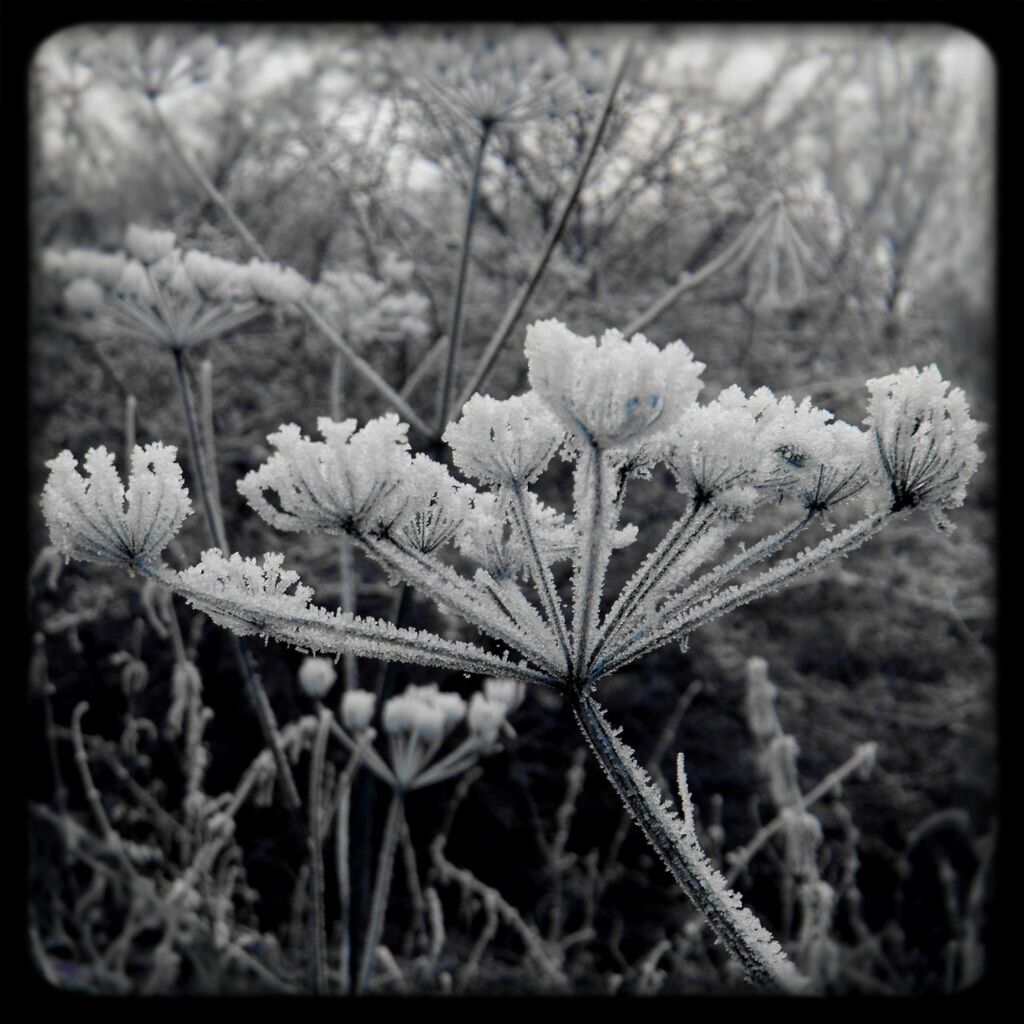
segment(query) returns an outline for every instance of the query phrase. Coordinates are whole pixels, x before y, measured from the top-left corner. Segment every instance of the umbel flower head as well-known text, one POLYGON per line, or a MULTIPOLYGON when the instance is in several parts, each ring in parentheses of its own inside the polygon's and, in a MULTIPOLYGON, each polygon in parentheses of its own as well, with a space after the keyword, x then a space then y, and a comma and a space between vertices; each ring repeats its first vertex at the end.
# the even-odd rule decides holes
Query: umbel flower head
POLYGON ((966 484, 985 457, 976 443, 982 426, 971 418, 964 393, 960 388, 950 389, 933 363, 924 370, 909 368, 866 382, 870 395, 865 423, 873 434, 878 459, 891 493, 893 510, 920 507, 928 508, 941 518, 942 510, 961 506, 966 495, 966 484))
POLYGON ((638 333, 628 342, 618 330, 608 329, 600 339, 579 336, 554 319, 536 322, 527 329, 526 349, 531 387, 565 427, 583 441, 608 449, 647 437, 670 428, 694 401, 702 386, 699 378, 705 365, 694 360, 689 348, 680 340, 660 349, 638 333))
MULTIPOLYGON (((893 519, 921 506, 935 513, 959 504, 982 457, 963 393, 943 382, 936 368, 906 369, 871 383, 867 431, 837 422, 827 411, 758 389, 749 396, 732 387, 704 406, 697 404, 701 366, 680 341, 661 350, 639 335, 628 342, 617 330, 586 339, 550 319, 527 328, 531 394, 512 400, 474 399, 447 434, 456 466, 479 481, 482 492, 454 478, 442 464, 409 451, 406 426, 390 413, 364 425, 320 419, 321 442, 309 439, 292 423, 269 437, 275 453, 238 487, 264 520, 287 531, 344 532, 387 572, 481 632, 476 643, 323 608, 276 552, 259 560, 209 549, 198 564, 176 573, 152 564, 189 511, 172 448, 135 449, 127 492, 102 448, 88 452, 85 481, 68 451, 53 460, 42 504, 54 543, 67 555, 139 568, 239 635, 261 634, 313 654, 348 654, 482 676, 490 682, 468 702, 430 687, 412 687, 380 709, 392 767, 367 752, 369 766, 390 783, 407 790, 447 779, 493 745, 518 697, 516 684, 535 683, 562 693, 598 759, 672 873, 752 977, 792 990, 800 981, 784 954, 699 851, 690 811, 680 820, 608 724, 593 695, 601 680, 663 646, 684 642, 702 626, 848 555, 893 519), (603 593, 610 559, 639 532, 619 524, 628 485, 659 461, 671 467, 683 495, 679 515, 610 601, 603 593), (853 524, 788 556, 781 552, 835 505, 870 496, 882 480, 891 494, 887 508, 870 499, 853 524), (571 510, 545 504, 530 490, 557 449, 574 465, 571 510), (739 523, 766 503, 798 505, 792 520, 727 549, 739 523), (449 539, 480 566, 470 575, 441 559, 449 539), (438 762, 433 759, 459 720, 470 737, 438 762), (573 567, 560 588, 551 566, 567 556, 573 567)), ((368 732, 372 705, 362 696, 343 713, 349 729, 368 732)), ((306 685, 324 687, 330 674, 322 671, 306 685)))
POLYGON ((176 448, 158 443, 134 448, 127 492, 115 468, 113 454, 101 447, 88 450, 83 463, 88 477, 82 477, 76 469, 78 462, 67 449, 46 464, 51 472, 42 497, 42 510, 54 545, 69 558, 118 564, 134 569, 140 562, 153 563, 178 531, 192 506, 176 459, 176 448))
POLYGON ((175 233, 130 224, 125 233, 125 252, 105 253, 88 250, 47 250, 43 256, 44 270, 69 283, 63 297, 68 311, 79 315, 82 328, 99 336, 113 331, 177 351, 226 335, 253 320, 263 312, 262 302, 293 302, 310 287, 296 272, 254 261, 245 266, 195 250, 184 254, 175 245, 175 233))

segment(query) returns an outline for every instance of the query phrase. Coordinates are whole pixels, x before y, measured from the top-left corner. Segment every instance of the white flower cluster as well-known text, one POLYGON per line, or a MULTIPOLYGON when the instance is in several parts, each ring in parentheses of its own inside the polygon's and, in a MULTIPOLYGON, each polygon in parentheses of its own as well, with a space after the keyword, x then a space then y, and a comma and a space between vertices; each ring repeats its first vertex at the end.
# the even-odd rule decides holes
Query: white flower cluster
POLYGON ((430 552, 449 540, 464 518, 467 505, 466 487, 453 479, 441 465, 421 455, 411 456, 407 439, 408 426, 399 422, 395 414, 386 414, 357 430, 355 419, 337 423, 322 416, 317 427, 326 440, 320 443, 303 436, 296 425, 288 424, 267 438, 276 451, 264 465, 247 475, 237 486, 255 510, 270 524, 283 530, 337 533, 348 530, 399 535, 418 551, 430 552), (264 496, 268 490, 277 493, 280 509, 274 507, 264 496))
POLYGON ((326 271, 310 293, 309 298, 339 329, 348 340, 359 346, 382 342, 413 342, 423 340, 429 332, 429 299, 421 292, 405 289, 413 270, 412 262, 396 260, 393 256, 386 260, 382 269, 387 279, 382 281, 362 272, 342 270, 326 271))
POLYGON ((628 342, 618 330, 610 329, 598 339, 578 336, 557 320, 545 320, 527 328, 526 349, 531 387, 554 415, 581 440, 605 449, 623 446, 669 429, 693 403, 702 386, 699 377, 705 365, 695 361, 689 349, 679 340, 661 350, 639 333, 628 342))
MULTIPOLYGON (((456 480, 442 464, 409 449, 406 426, 392 413, 365 424, 318 420, 322 441, 310 440, 292 423, 269 436, 274 454, 239 483, 239 489, 265 521, 283 530, 348 534, 395 579, 401 579, 503 645, 498 655, 476 645, 323 610, 275 554, 260 562, 209 550, 198 564, 172 578, 153 571, 219 622, 240 633, 263 633, 307 650, 396 659, 579 691, 615 669, 858 547, 895 515, 920 506, 937 513, 959 504, 982 457, 963 393, 943 382, 936 368, 906 370, 870 383, 868 431, 835 420, 828 411, 759 389, 749 396, 733 386, 705 405, 696 403, 702 367, 680 341, 660 350, 643 337, 580 338, 559 322, 542 321, 526 332, 531 393, 502 401, 476 396, 446 433, 455 465, 485 489, 456 480), (647 475, 659 461, 672 469, 686 502, 681 516, 648 554, 603 615, 601 595, 608 563, 615 550, 636 540, 636 527, 618 523, 629 478, 647 475), (758 506, 769 501, 797 504, 797 518, 697 575, 698 570, 758 506), (860 496, 868 499, 866 518, 788 559, 776 558, 782 548, 834 507, 860 496), (530 489, 559 450, 576 465, 572 514, 542 503, 530 489), (571 616, 567 616, 551 566, 571 557, 571 616), (451 542, 480 567, 468 577, 440 559, 440 550, 451 542), (740 585, 727 586, 733 578, 770 559, 772 565, 740 585)), ((68 452, 53 460, 43 506, 56 545, 68 555, 142 566, 154 560, 187 515, 188 501, 170 448, 136 449, 127 496, 105 451, 89 452, 85 482, 68 452)), ((472 706, 473 729, 490 736, 501 700, 486 692, 472 706)), ((307 671, 313 690, 329 685, 328 673, 307 671)))
POLYGON ((51 472, 42 497, 42 509, 53 544, 68 558, 119 564, 135 569, 140 562, 153 563, 180 529, 192 506, 176 458, 176 448, 157 443, 133 449, 127 492, 114 466, 114 455, 102 447, 88 450, 83 464, 89 477, 83 478, 77 471, 77 461, 67 449, 46 464, 51 472))
POLYGON ((962 388, 949 389, 949 383, 943 380, 936 366, 932 365, 924 369, 905 368, 893 374, 866 382, 870 395, 866 422, 873 434, 878 457, 890 489, 894 509, 926 507, 941 519, 942 510, 961 506, 966 495, 966 484, 985 457, 976 442, 982 427, 971 418, 962 388))

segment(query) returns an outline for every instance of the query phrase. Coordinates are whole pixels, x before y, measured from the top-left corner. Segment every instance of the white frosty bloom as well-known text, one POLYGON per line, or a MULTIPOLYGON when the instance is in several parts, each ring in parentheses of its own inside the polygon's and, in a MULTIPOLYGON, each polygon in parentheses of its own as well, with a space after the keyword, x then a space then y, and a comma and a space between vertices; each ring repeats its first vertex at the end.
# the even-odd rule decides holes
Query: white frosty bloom
POLYGON ((763 408, 758 417, 760 441, 770 454, 766 468, 769 485, 774 484, 782 491, 796 494, 810 509, 822 512, 862 491, 870 481, 873 463, 869 449, 869 433, 835 419, 829 411, 812 406, 809 397, 797 404, 787 395, 763 408))
POLYGON ((909 367, 890 375, 866 382, 870 395, 865 423, 873 433, 878 460, 890 487, 893 511, 925 505, 936 512, 961 505, 966 495, 966 484, 985 457, 976 442, 982 426, 971 418, 964 392, 958 387, 947 393, 950 386, 933 363, 923 370, 909 367))
POLYGON ((116 295, 135 300, 150 306, 156 302, 156 290, 142 263, 135 260, 130 260, 125 265, 120 276, 112 288, 116 295))
POLYGON ((174 248, 176 237, 175 232, 149 229, 136 224, 130 224, 125 233, 125 248, 129 254, 144 264, 152 264, 169 254, 174 248))
POLYGON ((376 696, 372 692, 361 690, 349 690, 343 694, 341 702, 341 713, 342 721, 346 728, 354 732, 360 732, 368 727, 372 719, 376 702, 376 696))
POLYGON ((699 377, 705 365, 695 361, 688 347, 680 340, 660 349, 638 333, 628 342, 618 330, 610 329, 599 339, 577 336, 558 320, 545 320, 528 326, 525 346, 531 386, 568 429, 601 447, 616 447, 669 429, 692 403, 702 386, 699 377))
POLYGON ((333 685, 337 677, 332 661, 328 658, 307 656, 300 665, 298 672, 298 679, 300 686, 307 695, 316 699, 324 697, 333 685))
POLYGON ((322 531, 333 533, 349 530, 383 533, 389 530, 427 551, 450 538, 461 521, 467 500, 464 489, 438 464, 408 454, 407 427, 392 413, 373 420, 357 431, 355 419, 337 423, 321 416, 317 425, 326 440, 320 443, 303 436, 295 424, 287 424, 267 438, 277 450, 262 467, 248 474, 237 486, 253 507, 271 526, 290 531, 322 531), (265 491, 275 491, 281 508, 275 508, 264 496, 265 491))
POLYGON ((565 438, 565 430, 536 394, 532 392, 502 401, 476 394, 465 404, 460 420, 448 425, 443 438, 451 449, 454 463, 466 474, 486 484, 494 485, 531 483, 542 473, 565 438))
POLYGON ((471 736, 483 745, 490 746, 496 741, 501 727, 505 720, 507 707, 502 701, 490 699, 486 694, 478 692, 472 695, 467 714, 467 726, 471 736))
POLYGON ((51 473, 42 495, 42 508, 52 541, 68 558, 133 565, 154 560, 177 533, 192 508, 174 447, 156 443, 133 449, 127 492, 114 466, 114 455, 102 447, 88 450, 84 462, 87 479, 77 473, 77 461, 67 449, 47 463, 51 473))
POLYGON ((676 476, 681 489, 689 494, 697 504, 711 504, 732 515, 748 514, 764 495, 760 489, 772 475, 766 464, 769 452, 761 433, 758 416, 775 399, 770 391, 763 387, 747 398, 738 386, 732 386, 707 405, 692 407, 682 418, 666 441, 664 457, 676 476))
POLYGON ((249 277, 253 292, 258 298, 267 302, 280 304, 299 303, 308 297, 311 286, 305 278, 291 267, 286 267, 280 264, 263 261, 253 258, 248 265, 249 277))

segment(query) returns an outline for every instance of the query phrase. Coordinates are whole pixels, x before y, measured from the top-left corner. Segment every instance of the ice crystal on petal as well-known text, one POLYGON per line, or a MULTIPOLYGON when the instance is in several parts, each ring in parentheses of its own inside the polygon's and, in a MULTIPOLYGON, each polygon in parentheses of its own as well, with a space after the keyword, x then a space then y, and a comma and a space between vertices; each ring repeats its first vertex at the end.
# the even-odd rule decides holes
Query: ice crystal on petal
POLYGON ((42 496, 42 509, 53 543, 68 557, 133 566, 141 562, 154 562, 178 531, 192 508, 174 448, 158 442, 133 451, 127 493, 114 466, 114 455, 102 447, 88 450, 83 464, 89 478, 83 478, 77 471, 77 460, 66 450, 46 464, 51 473, 42 496))
POLYGON ((579 337, 557 319, 536 322, 527 329, 526 350, 531 386, 562 423, 583 440, 607 448, 628 444, 670 428, 694 400, 702 385, 699 377, 705 365, 695 361, 685 343, 676 340, 661 350, 639 333, 628 342, 618 330, 608 329, 599 341, 593 337, 579 337))
POLYGON ((890 487, 893 511, 922 506, 935 510, 954 508, 964 503, 967 482, 985 457, 976 443, 982 425, 972 420, 962 388, 951 390, 934 363, 923 370, 911 367, 867 382, 870 396, 865 424, 873 431, 879 463, 890 487))

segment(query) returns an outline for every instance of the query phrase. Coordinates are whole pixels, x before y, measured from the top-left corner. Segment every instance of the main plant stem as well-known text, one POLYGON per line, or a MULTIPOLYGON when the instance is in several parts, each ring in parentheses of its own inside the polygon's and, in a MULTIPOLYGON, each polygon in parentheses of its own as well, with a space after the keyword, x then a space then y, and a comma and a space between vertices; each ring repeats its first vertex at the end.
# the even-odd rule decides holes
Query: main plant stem
POLYGON ((764 990, 794 993, 805 989, 807 982, 786 958, 780 947, 749 911, 741 907, 739 897, 727 888, 724 879, 714 870, 696 845, 687 842, 686 828, 663 807, 663 796, 634 761, 631 751, 618 740, 593 699, 576 692, 569 697, 573 713, 593 752, 619 797, 677 883, 731 953, 740 963, 750 981, 764 990))

